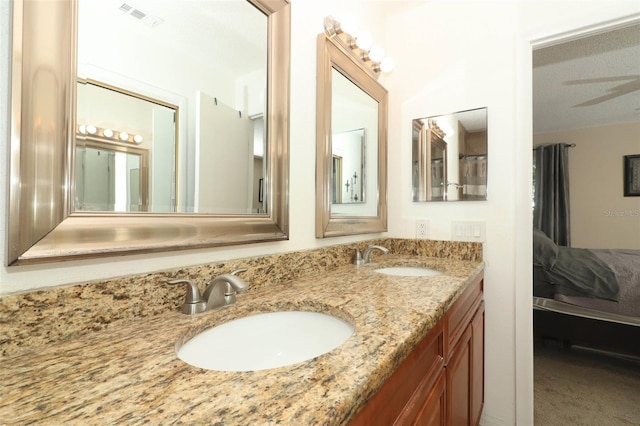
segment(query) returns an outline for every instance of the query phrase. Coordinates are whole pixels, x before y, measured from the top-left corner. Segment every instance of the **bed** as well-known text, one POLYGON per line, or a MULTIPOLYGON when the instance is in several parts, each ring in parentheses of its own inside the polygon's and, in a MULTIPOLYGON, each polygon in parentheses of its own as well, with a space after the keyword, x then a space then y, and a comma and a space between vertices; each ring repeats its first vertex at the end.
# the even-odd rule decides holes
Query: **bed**
POLYGON ((533 287, 534 335, 538 338, 551 338, 569 345, 577 345, 640 356, 640 250, 587 249, 558 246, 541 231, 533 229, 533 287))

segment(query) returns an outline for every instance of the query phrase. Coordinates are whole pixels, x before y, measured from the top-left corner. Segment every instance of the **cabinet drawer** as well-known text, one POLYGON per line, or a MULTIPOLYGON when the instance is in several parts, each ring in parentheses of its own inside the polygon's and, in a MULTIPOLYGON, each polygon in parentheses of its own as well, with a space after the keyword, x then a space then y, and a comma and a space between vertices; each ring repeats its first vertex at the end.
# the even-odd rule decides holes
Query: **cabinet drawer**
POLYGON ((420 385, 429 384, 435 382, 444 365, 444 342, 443 325, 440 321, 405 359, 398 368, 359 412, 349 425, 389 425, 394 423, 420 385))
POLYGON ((483 280, 481 274, 471 283, 467 287, 454 303, 445 316, 445 336, 448 336, 445 340, 445 360, 448 361, 451 350, 462 335, 470 322, 476 310, 482 299, 483 289, 483 280))

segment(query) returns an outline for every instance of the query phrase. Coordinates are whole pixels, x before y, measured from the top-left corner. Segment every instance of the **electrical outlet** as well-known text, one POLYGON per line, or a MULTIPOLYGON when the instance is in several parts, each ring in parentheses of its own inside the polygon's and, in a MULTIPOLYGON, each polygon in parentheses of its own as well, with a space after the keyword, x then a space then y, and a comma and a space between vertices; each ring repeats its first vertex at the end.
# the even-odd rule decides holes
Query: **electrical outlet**
POLYGON ((426 239, 428 238, 429 228, 429 224, 428 220, 416 220, 416 238, 419 239, 426 239))

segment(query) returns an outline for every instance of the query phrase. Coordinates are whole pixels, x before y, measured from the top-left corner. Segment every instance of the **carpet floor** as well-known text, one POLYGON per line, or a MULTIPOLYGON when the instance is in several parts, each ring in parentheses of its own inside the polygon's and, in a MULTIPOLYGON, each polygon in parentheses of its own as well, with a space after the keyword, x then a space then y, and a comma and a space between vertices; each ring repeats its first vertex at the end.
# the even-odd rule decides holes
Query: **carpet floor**
POLYGON ((640 360, 607 355, 602 353, 574 348, 565 348, 551 342, 536 342, 534 354, 534 417, 536 426, 574 425, 615 426, 640 425, 640 360))

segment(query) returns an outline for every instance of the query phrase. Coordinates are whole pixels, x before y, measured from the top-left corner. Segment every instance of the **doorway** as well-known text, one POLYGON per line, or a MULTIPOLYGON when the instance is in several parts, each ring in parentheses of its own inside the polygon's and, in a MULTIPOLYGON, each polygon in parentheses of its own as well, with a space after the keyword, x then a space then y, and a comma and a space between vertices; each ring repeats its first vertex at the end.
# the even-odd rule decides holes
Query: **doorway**
MULTIPOLYGON (((640 21, 635 21, 612 24, 605 28, 579 30, 570 36, 539 44, 533 43, 532 75, 533 79, 533 146, 560 143, 576 144, 576 149, 570 150, 570 185, 572 210, 571 217, 572 246, 585 249, 612 248, 619 246, 640 249, 632 246, 640 240, 640 235, 629 235, 629 227, 617 237, 612 230, 611 216, 606 215, 606 210, 620 206, 624 212, 632 200, 625 200, 622 193, 622 157, 629 149, 639 151, 637 141, 627 136, 640 128, 637 100, 640 86, 640 21), (597 189, 601 183, 605 190, 597 189), (598 138, 599 133, 608 136, 598 138)), ((536 280, 534 272, 534 296, 536 291, 536 280)))

